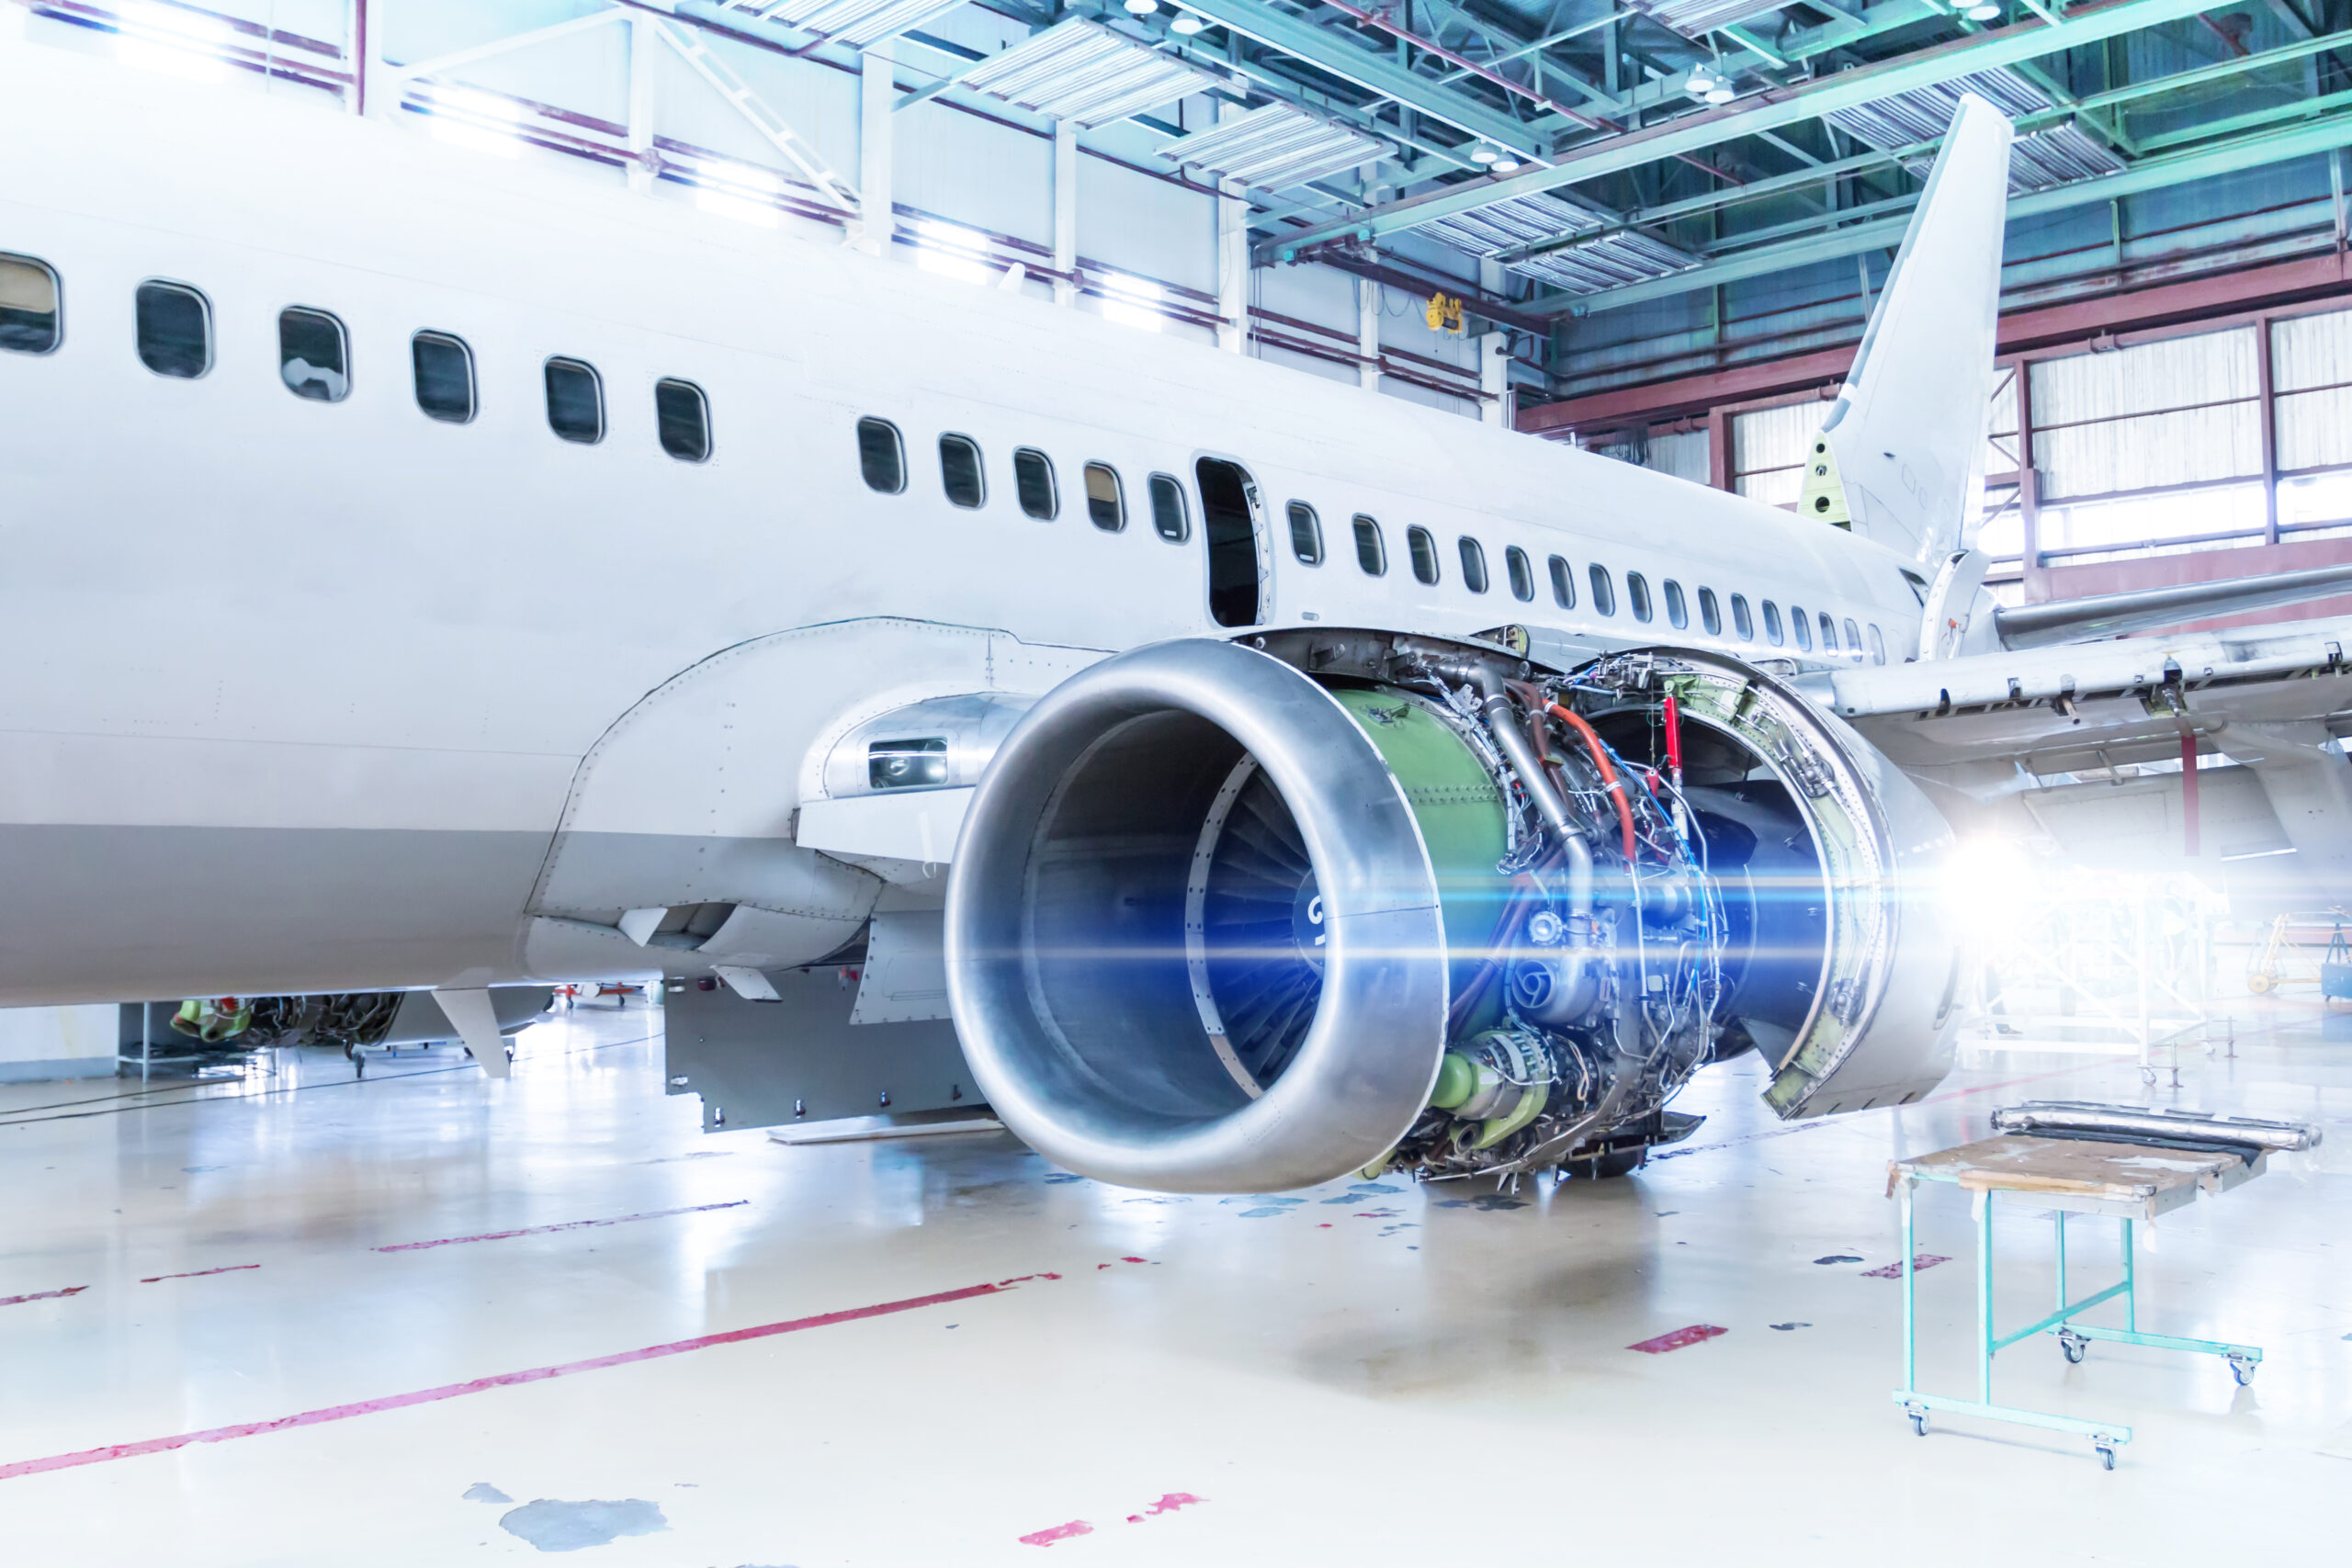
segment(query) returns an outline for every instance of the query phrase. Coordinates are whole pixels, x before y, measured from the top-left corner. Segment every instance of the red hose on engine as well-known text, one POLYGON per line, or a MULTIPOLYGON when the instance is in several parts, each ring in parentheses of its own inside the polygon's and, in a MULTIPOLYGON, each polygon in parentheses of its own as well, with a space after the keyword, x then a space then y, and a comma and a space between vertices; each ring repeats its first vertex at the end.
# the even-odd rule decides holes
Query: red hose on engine
POLYGON ((1549 712, 1562 719, 1583 739, 1592 760, 1603 780, 1620 822, 1624 857, 1630 864, 1636 859, 1636 835, 1630 808, 1624 798, 1623 784, 1597 734, 1584 718, 1560 704, 1547 704, 1549 712))

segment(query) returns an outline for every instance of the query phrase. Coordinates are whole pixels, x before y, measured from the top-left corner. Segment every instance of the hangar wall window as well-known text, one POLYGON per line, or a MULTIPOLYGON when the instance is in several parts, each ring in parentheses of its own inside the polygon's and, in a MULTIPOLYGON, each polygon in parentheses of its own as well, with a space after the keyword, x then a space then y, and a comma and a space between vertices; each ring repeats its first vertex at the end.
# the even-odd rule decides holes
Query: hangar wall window
POLYGON ((1615 596, 1612 580, 1607 569, 1598 563, 1589 566, 1589 577, 1594 611, 1602 616, 1613 615, 1615 607, 1615 596))
POLYGON ((1557 605, 1562 608, 1574 608, 1576 597, 1572 570, 1564 557, 1553 556, 1548 558, 1548 571, 1553 594, 1557 605))
POLYGON ((1801 606, 1792 604, 1790 612, 1791 627, 1795 644, 1800 650, 1811 651, 1813 645, 1811 629, 1807 615, 1801 606))
POLYGON ((1487 591, 1488 583, 1487 566, 1482 546, 1475 538, 1466 536, 1459 537, 1458 549, 1464 582, 1472 592, 1482 593, 1487 591))
POLYGON ((1361 570, 1367 575, 1376 577, 1384 575, 1385 570, 1385 540, 1377 521, 1367 515, 1358 514, 1353 518, 1352 526, 1357 557, 1361 570))
POLYGON ((179 284, 153 281, 140 285, 136 293, 136 346, 140 359, 153 373, 179 379, 201 377, 210 367, 212 358, 209 306, 205 297, 194 288, 179 284))
POLYGON ((712 448, 707 399, 700 388, 682 379, 662 378, 654 388, 659 441, 664 452, 677 460, 698 463, 707 459, 712 448))
POLYGON ((1094 461, 1086 465, 1083 473, 1090 520, 1100 529, 1110 532, 1122 532, 1125 522, 1122 487, 1116 471, 1107 465, 1094 461))
POLYGON ((1645 577, 1639 572, 1629 572, 1626 578, 1628 595, 1633 614, 1637 622, 1648 623, 1653 617, 1652 603, 1645 577))
POLYGON ((1432 536, 1424 527, 1414 525, 1408 529, 1408 552, 1415 579, 1425 585, 1435 585, 1440 580, 1440 567, 1432 536))
POLYGON ((411 345, 415 401, 422 412, 434 420, 456 423, 469 423, 476 413, 476 390, 472 357, 467 344, 455 335, 424 330, 414 334, 411 345))
POLYGON ((1836 625, 1831 616, 1826 613, 1823 613, 1818 616, 1822 649, 1826 653, 1836 653, 1839 648, 1836 625))
POLYGON ((0 253, 0 349, 21 353, 45 354, 56 348, 61 337, 60 286, 54 271, 42 262, 25 256, 0 253))
POLYGON ((1689 616, 1683 590, 1678 581, 1667 579, 1662 584, 1669 622, 1674 628, 1680 629, 1687 626, 1689 616))
POLYGON ((1886 663, 1885 645, 1880 629, 1874 622, 1867 626, 1867 629, 1870 657, 1873 664, 1882 665, 1886 663))
POLYGON ((1780 647, 1784 639, 1781 613, 1776 603, 1765 600, 1762 604, 1762 615, 1767 637, 1770 644, 1780 647))
POLYGON ((555 356, 545 363, 544 380, 548 419, 552 431, 564 440, 583 444, 599 443, 605 432, 601 381, 594 368, 582 361, 555 356))
POLYGON ((1735 629, 1739 640, 1752 641, 1754 637, 1754 626, 1748 603, 1744 596, 1736 593, 1731 596, 1731 606, 1735 629))
POLYGON ((981 455, 977 444, 967 436, 951 434, 942 435, 938 444, 944 491, 951 503, 962 508, 976 509, 985 502, 985 482, 981 455))
POLYGON ((339 401, 348 395, 347 336, 340 320, 328 312, 300 307, 282 310, 278 322, 280 373, 284 383, 296 396, 311 400, 339 401))
POLYGON ((1507 570, 1513 596, 1521 601, 1532 601, 1534 595, 1534 584, 1529 558, 1522 549, 1515 546, 1507 547, 1506 554, 1507 570))
POLYGON ((1318 519, 1312 507, 1303 502, 1294 501, 1288 504, 1287 513, 1292 545, 1295 558, 1305 565, 1320 565, 1323 559, 1323 546, 1318 519))
POLYGON ((902 441, 897 427, 885 420, 866 416, 857 423, 857 436, 862 474, 869 488, 879 492, 893 494, 903 492, 907 481, 902 441))
POLYGON ((1170 542, 1182 543, 1189 538, 1190 524, 1185 492, 1180 481, 1167 474, 1153 474, 1148 483, 1155 532, 1170 542))
POLYGON ((1712 589, 1702 586, 1697 592, 1702 627, 1709 635, 1721 635, 1722 620, 1717 598, 1712 589))
POLYGON ((1023 513, 1037 520, 1053 521, 1058 514, 1058 497, 1056 478, 1050 459, 1046 455, 1034 448, 1020 448, 1014 453, 1013 463, 1017 499, 1023 513))

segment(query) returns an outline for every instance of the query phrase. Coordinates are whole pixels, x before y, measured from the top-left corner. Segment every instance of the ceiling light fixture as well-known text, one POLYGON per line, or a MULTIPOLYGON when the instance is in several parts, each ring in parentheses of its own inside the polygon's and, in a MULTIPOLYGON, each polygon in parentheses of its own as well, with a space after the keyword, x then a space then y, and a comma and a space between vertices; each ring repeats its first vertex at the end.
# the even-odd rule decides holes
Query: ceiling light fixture
POLYGON ((1962 14, 1969 19, 1982 22, 1996 19, 2002 15, 2002 6, 1992 0, 1979 0, 1979 3, 1969 6, 1962 14))
POLYGON ((1491 171, 1498 174, 1509 174, 1516 171, 1522 165, 1517 158, 1506 155, 1498 158, 1488 166, 1491 171))
POLYGON ((1496 162, 1501 155, 1499 152, 1491 146, 1482 144, 1475 148, 1468 155, 1472 162, 1483 164, 1490 164, 1496 162))
POLYGON ((1685 84, 1685 90, 1691 95, 1703 97, 1718 85, 1718 79, 1703 62, 1693 66, 1685 84))
POLYGON ((1200 17, 1187 13, 1179 15, 1170 24, 1170 30, 1180 36, 1190 37, 1202 32, 1207 25, 1200 17))
POLYGON ((1140 17, 1151 14, 1159 8, 1158 0, 1125 0, 1125 8, 1128 13, 1140 17))
POLYGON ((1706 102, 1712 105, 1728 104, 1735 98, 1736 93, 1727 82, 1717 80, 1703 96, 1706 102))

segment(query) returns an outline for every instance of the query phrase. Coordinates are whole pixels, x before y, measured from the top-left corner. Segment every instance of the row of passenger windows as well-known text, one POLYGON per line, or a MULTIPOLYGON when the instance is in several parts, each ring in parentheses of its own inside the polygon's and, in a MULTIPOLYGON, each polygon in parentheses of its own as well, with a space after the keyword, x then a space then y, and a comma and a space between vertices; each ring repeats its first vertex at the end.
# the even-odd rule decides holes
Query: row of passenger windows
MULTIPOLYGON (((186 284, 153 279, 138 286, 134 297, 135 346, 141 362, 158 377, 198 378, 213 367, 214 335, 210 303, 202 292, 186 284)), ((338 403, 350 394, 351 359, 349 334, 339 318, 321 309, 290 306, 277 317, 280 377, 292 394, 309 400, 338 403)), ((54 270, 31 257, 0 254, 0 349, 38 355, 52 352, 62 340, 61 288, 54 270)), ((410 343, 414 400, 421 411, 435 421, 461 424, 472 422, 480 409, 474 358, 469 344, 453 333, 430 330, 414 333, 410 343)), ((542 366, 546 414, 553 434, 575 444, 596 444, 606 434, 605 401, 600 374, 578 357, 553 356, 542 366)), ((704 462, 713 450, 707 398, 699 387, 679 378, 662 378, 654 387, 655 428, 662 449, 681 461, 704 462)))
MULTIPOLYGON (((1768 599, 1759 603, 1762 634, 1769 644, 1814 651, 1816 626, 1821 651, 1883 664, 1886 653, 1880 628, 1791 605, 1785 622, 1780 605, 1768 599)), ((891 495, 905 492, 909 473, 903 438, 894 423, 868 416, 856 425, 862 472, 870 489, 891 495)), ((988 489, 981 450, 972 437, 950 432, 937 439, 942 486, 950 502, 965 509, 984 506, 988 489)), ((1013 453, 1015 498, 1025 515, 1053 521, 1061 510, 1054 466, 1045 452, 1023 446, 1013 453)), ((1105 532, 1124 530, 1126 521, 1121 478, 1108 464, 1089 461, 1083 471, 1089 518, 1105 532)), ((1157 472, 1148 481, 1155 531, 1171 542, 1184 542, 1192 531, 1184 489, 1176 478, 1157 472)), ((1321 522, 1313 506, 1293 500, 1285 513, 1295 558, 1308 566, 1321 566, 1327 557, 1321 522)), ((1350 525, 1357 563, 1366 576, 1385 576, 1388 561, 1383 526, 1370 515, 1356 514, 1350 525)), ((1423 585, 1437 586, 1442 574, 1439 545, 1429 529, 1414 525, 1406 531, 1412 576, 1423 585)), ((1482 542, 1465 534, 1456 544, 1463 583, 1473 593, 1485 594, 1492 586, 1482 542)), ((1527 603, 1536 599, 1537 581, 1528 552, 1513 545, 1505 549, 1505 572, 1512 597, 1527 603)), ((1548 556, 1545 573, 1553 600, 1562 610, 1577 607, 1575 568, 1565 557, 1548 556)), ((1615 581, 1608 567, 1593 562, 1586 568, 1592 613, 1612 617, 1618 609, 1615 581)), ((1633 619, 1649 624, 1658 606, 1644 573, 1627 572, 1625 594, 1633 619)), ((1690 602, 1679 581, 1668 579, 1658 584, 1668 623, 1679 631, 1690 624, 1690 602)), ((1701 586, 1695 595, 1700 624, 1709 637, 1724 635, 1724 607, 1713 588, 1701 586)), ((1740 641, 1756 641, 1759 622, 1745 594, 1728 596, 1732 635, 1740 641)))

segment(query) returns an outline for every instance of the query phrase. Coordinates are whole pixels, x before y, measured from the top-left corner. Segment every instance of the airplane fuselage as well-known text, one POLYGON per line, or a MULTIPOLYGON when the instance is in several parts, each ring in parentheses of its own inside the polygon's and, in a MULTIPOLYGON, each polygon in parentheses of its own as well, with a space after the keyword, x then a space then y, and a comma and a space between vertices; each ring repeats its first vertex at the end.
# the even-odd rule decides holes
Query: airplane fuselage
POLYGON ((62 286, 61 337, 51 352, 0 354, 0 1004, 560 979, 626 969, 632 949, 561 935, 613 908, 741 895, 691 882, 724 861, 748 886, 792 854, 792 810, 819 784, 801 758, 854 716, 959 690, 1036 691, 1096 656, 1154 640, 1314 622, 1459 635, 1520 621, 1616 648, 1667 642, 1812 664, 1901 658, 1917 643, 1917 600, 1892 552, 1758 503, 1305 374, 544 169, 501 163, 389 125, 243 95, 119 79, 105 66, 20 49, 0 60, 0 130, 21 155, 0 180, 0 253, 45 264, 62 286), (1201 460, 1236 464, 1256 487, 1259 584, 1245 625, 1213 617, 1201 460), (135 297, 154 279, 198 291, 209 313, 208 367, 190 378, 143 364, 135 297), (327 312, 346 334, 346 398, 298 397, 280 371, 280 313, 327 312), (413 344, 421 331, 463 342, 478 412, 456 423, 420 408, 413 344), (552 356, 592 366, 602 389, 602 439, 565 440, 550 425, 545 366, 552 356), (691 382, 707 399, 708 460, 673 457, 657 439, 656 381, 691 382), (903 446, 904 489, 877 491, 861 464, 860 421, 888 421, 903 446), (943 435, 978 446, 985 498, 956 505, 943 479, 943 435), (1023 509, 1015 451, 1050 461, 1057 515, 1023 509), (1088 507, 1088 465, 1116 473, 1125 525, 1098 526, 1088 507), (1183 538, 1154 525, 1153 475, 1182 486, 1183 538), (1293 502, 1317 519, 1320 562, 1294 551, 1293 502), (1377 525, 1385 571, 1361 565, 1355 519, 1377 525), (1485 592, 1465 583, 1464 539, 1484 555, 1485 592), (1435 581, 1416 576, 1414 530, 1426 530, 1435 581), (1815 647, 1767 638, 1804 615, 1815 647), (1524 551, 1531 597, 1515 594, 1510 551, 1524 551), (1555 596, 1555 556, 1576 602, 1555 596))

